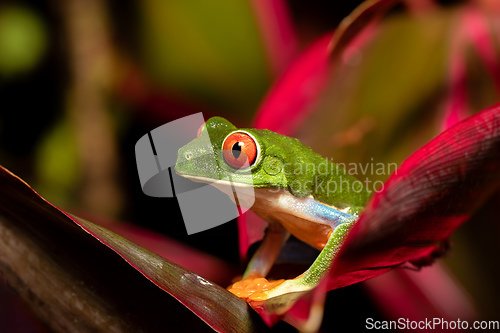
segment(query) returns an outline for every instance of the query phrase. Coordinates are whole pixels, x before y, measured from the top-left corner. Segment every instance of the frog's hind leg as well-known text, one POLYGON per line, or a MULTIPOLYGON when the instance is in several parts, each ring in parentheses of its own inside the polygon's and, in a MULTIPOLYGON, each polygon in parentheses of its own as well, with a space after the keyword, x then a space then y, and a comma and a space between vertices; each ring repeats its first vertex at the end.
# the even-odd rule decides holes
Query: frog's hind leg
POLYGON ((331 266, 337 255, 350 228, 355 221, 350 221, 352 222, 339 224, 331 234, 325 246, 308 270, 294 280, 303 285, 312 287, 316 286, 319 282, 326 274, 331 266))
POLYGON ((334 229, 324 248, 313 263, 308 270, 294 279, 286 280, 280 284, 261 293, 255 293, 249 297, 252 300, 263 300, 291 292, 297 292, 306 291, 314 288, 327 273, 340 249, 350 228, 356 220, 354 218, 352 221, 346 222, 339 225, 334 229))

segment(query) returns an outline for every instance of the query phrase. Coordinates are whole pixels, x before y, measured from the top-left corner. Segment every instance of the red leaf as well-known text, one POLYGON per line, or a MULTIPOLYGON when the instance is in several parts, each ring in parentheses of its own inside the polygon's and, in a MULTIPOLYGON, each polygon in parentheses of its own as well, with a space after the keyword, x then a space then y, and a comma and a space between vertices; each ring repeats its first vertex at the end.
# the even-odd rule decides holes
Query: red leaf
POLYGON ((463 36, 463 32, 467 28, 462 25, 458 27, 459 32, 452 35, 450 39, 450 52, 448 80, 449 89, 444 108, 444 119, 442 127, 442 131, 448 128, 467 117, 470 113, 468 109, 467 100, 466 73, 465 47, 465 40, 463 36))
POLYGON ((255 128, 266 128, 274 131, 283 134, 291 128, 300 124, 300 121, 320 93, 326 82, 328 71, 328 48, 332 34, 327 34, 314 43, 295 61, 291 65, 270 91, 259 108, 254 124, 255 128))
POLYGON ((484 76, 491 76, 492 82, 497 94, 500 94, 500 64, 497 53, 495 49, 495 33, 490 27, 489 19, 492 21, 496 19, 488 16, 485 10, 481 10, 473 4, 463 7, 460 13, 459 19, 455 28, 450 36, 449 65, 449 90, 445 101, 444 112, 443 130, 463 119, 470 114, 470 105, 472 105, 469 100, 471 91, 467 84, 467 80, 474 80, 469 77, 467 59, 470 54, 471 45, 479 57, 478 61, 486 68, 489 75, 484 76))
POLYGON ((479 317, 466 293, 440 262, 424 268, 418 272, 406 269, 398 269, 364 282, 365 287, 387 319, 394 320, 405 318, 416 321, 424 320, 428 318, 442 318, 446 320, 454 320, 458 319, 472 321, 479 317))
POLYGON ((281 0, 252 0, 251 3, 254 9, 264 42, 272 69, 274 74, 280 74, 289 63, 296 50, 297 43, 290 16, 285 1, 281 0))
POLYGON ((333 67, 340 56, 346 61, 352 57, 354 50, 361 47, 372 37, 377 20, 381 17, 400 0, 374 0, 364 2, 342 21, 336 32, 327 34, 316 41, 298 58, 290 66, 271 89, 260 106, 254 122, 254 128, 266 128, 281 134, 289 135, 297 129, 313 109, 331 76, 333 67))
POLYGON ((354 283, 382 274, 392 267, 410 262, 418 266, 429 264, 434 257, 441 254, 450 234, 472 214, 489 196, 500 188, 500 105, 496 105, 461 122, 439 135, 408 158, 386 183, 382 191, 375 194, 368 204, 347 239, 332 270, 332 288, 354 283))

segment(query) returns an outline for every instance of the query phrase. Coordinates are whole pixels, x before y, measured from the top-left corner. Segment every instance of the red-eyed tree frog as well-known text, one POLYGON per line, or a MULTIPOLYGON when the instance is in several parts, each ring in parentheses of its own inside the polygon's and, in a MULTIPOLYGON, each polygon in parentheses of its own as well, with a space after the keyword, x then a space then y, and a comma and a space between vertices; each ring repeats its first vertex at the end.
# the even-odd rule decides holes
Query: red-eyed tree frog
POLYGON ((263 300, 292 291, 304 291, 313 288, 326 273, 331 265, 350 227, 355 223, 370 194, 360 181, 348 174, 344 169, 321 156, 295 138, 284 136, 268 130, 248 129, 238 129, 228 121, 219 117, 212 117, 200 129, 198 137, 179 150, 175 170, 179 175, 197 182, 209 182, 214 180, 231 179, 231 182, 217 182, 217 188, 231 195, 235 187, 252 187, 254 191, 254 202, 250 209, 269 224, 264 240, 250 261, 241 281, 237 282, 228 288, 232 292, 238 296, 252 300, 263 300), (313 247, 322 250, 309 269, 294 279, 269 282, 264 279, 269 272, 280 251, 290 234, 313 247), (213 156, 205 159, 207 152, 213 152, 213 156))

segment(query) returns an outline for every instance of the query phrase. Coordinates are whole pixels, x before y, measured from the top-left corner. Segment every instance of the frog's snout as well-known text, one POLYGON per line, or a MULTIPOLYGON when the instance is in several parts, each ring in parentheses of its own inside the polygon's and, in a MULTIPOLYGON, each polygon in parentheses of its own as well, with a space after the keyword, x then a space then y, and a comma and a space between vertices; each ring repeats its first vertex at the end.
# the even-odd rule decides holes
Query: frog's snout
POLYGON ((178 173, 182 171, 184 165, 190 161, 193 157, 193 153, 186 150, 184 146, 178 150, 177 158, 175 166, 175 171, 178 173))
POLYGON ((176 173, 182 176, 188 175, 193 176, 214 177, 218 180, 218 169, 217 160, 211 147, 207 144, 201 144, 196 140, 179 149, 175 168, 176 173))

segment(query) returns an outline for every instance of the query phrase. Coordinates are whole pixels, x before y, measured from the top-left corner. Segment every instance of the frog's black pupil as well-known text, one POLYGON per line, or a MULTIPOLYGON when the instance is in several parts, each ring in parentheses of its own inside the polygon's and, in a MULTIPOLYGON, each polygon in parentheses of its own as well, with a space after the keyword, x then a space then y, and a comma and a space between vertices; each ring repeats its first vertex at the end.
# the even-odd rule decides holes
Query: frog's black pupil
POLYGON ((236 142, 233 146, 232 149, 232 153, 235 158, 238 159, 241 153, 241 144, 240 142, 236 142))

